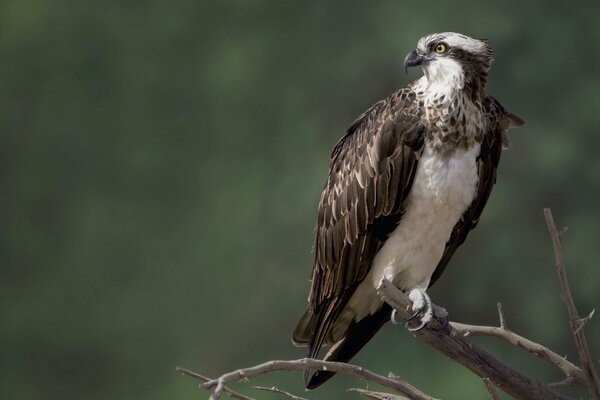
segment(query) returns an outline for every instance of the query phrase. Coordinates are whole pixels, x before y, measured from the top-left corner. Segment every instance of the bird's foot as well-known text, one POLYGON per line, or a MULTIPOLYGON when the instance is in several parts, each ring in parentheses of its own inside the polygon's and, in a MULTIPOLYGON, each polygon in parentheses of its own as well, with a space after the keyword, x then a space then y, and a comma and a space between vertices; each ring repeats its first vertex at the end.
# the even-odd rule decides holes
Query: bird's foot
POLYGON ((408 294, 409 298, 413 301, 412 309, 415 313, 407 320, 410 320, 420 315, 420 320, 421 322, 418 326, 413 328, 409 327, 408 330, 412 332, 418 331, 422 329, 433 320, 433 306, 431 300, 427 294, 425 289, 421 288, 413 288, 408 294))

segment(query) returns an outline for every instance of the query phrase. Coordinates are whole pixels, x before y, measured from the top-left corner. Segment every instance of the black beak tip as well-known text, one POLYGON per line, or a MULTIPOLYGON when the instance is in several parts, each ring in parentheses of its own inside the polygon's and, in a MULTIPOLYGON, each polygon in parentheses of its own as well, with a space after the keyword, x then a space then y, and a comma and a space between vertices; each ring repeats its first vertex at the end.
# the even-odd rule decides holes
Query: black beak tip
POLYGON ((426 60, 426 58, 424 54, 417 50, 414 50, 411 52, 405 57, 404 62, 404 66, 405 74, 409 73, 408 72, 408 68, 411 67, 422 65, 426 60))

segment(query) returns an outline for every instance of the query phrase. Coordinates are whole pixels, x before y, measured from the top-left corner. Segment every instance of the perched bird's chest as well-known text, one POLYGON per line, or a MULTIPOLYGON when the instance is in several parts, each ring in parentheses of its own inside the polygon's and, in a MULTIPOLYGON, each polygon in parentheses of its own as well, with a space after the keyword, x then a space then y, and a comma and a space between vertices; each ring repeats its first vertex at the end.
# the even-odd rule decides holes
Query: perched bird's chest
POLYGON ((425 231, 429 229, 444 231, 444 235, 451 230, 475 197, 478 179, 477 157, 480 151, 480 144, 476 142, 466 149, 459 148, 451 152, 439 152, 432 143, 427 143, 419 162, 419 164, 407 202, 408 212, 414 214, 416 220, 420 220, 427 225, 419 230, 425 231))
POLYGON ((426 90, 419 92, 417 96, 427 128, 427 140, 432 148, 441 153, 450 153, 460 149, 466 150, 473 147, 477 143, 481 143, 487 125, 482 103, 480 99, 473 99, 463 92, 442 87, 430 86, 426 90))
POLYGON ((358 319, 375 312, 380 307, 380 301, 374 292, 384 276, 402 289, 408 289, 416 287, 426 288, 441 258, 454 227, 475 198, 479 179, 477 158, 480 152, 480 144, 475 142, 471 147, 446 153, 441 153, 435 150, 431 143, 426 143, 420 159, 410 192, 405 202, 405 211, 398 225, 375 256, 368 278, 358 287, 348 306, 353 309, 358 319), (363 301, 370 297, 373 301, 363 301))
POLYGON ((474 143, 470 148, 458 149, 450 153, 440 153, 427 143, 421 156, 410 193, 406 200, 406 210, 398 226, 390 235, 382 248, 377 255, 373 267, 375 281, 385 276, 403 289, 418 286, 426 288, 433 273, 439 262, 454 227, 475 198, 478 184, 477 158, 480 151, 480 144, 474 143))
POLYGON ((476 196, 479 177, 478 161, 485 124, 484 115, 479 104, 455 92, 442 90, 438 91, 429 89, 421 95, 420 104, 422 108, 426 125, 425 143, 409 194, 405 201, 405 212, 397 228, 389 235, 388 239, 378 253, 373 264, 373 283, 384 276, 396 283, 401 288, 426 287, 442 256, 446 245, 455 226, 476 196))

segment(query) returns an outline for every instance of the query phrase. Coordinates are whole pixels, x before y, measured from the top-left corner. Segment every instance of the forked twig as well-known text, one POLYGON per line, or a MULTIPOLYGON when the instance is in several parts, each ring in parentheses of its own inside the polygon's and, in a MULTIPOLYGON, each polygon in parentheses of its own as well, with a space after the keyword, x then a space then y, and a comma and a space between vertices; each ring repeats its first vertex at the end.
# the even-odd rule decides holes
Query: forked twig
POLYGON ((555 264, 560 282, 561 290, 560 294, 566 306, 569 317, 570 328, 573 334, 581 365, 592 400, 600 400, 600 381, 596 372, 594 366, 583 328, 584 324, 591 319, 593 312, 587 318, 581 319, 575 306, 567 276, 566 270, 563 258, 561 238, 567 230, 558 231, 551 210, 546 208, 544 214, 549 232, 552 239, 555 259, 555 264))
POLYGON ((286 391, 280 389, 274 386, 270 387, 257 386, 253 386, 254 389, 265 391, 268 391, 280 394, 286 397, 290 398, 294 400, 307 400, 307 399, 295 395, 286 391))
POLYGON ((346 390, 349 392, 355 392, 360 394, 367 398, 379 400, 411 400, 404 396, 383 392, 379 392, 373 391, 357 388, 350 388, 346 390))
POLYGON ((484 336, 497 337, 505 340, 512 345, 522 349, 541 358, 561 370, 574 386, 586 384, 585 378, 583 372, 580 368, 563 357, 542 345, 517 334, 507 328, 506 319, 502 310, 502 306, 498 302, 498 307, 500 323, 500 327, 475 325, 453 322, 451 324, 455 329, 467 337, 472 336, 484 336))
MULTIPOLYGON (((176 367, 176 370, 181 373, 188 376, 193 377, 202 381, 203 382, 207 382, 213 380, 210 378, 195 372, 180 367, 176 367)), ((256 400, 252 398, 239 393, 232 390, 225 385, 222 390, 226 394, 231 398, 242 400, 256 400)))
POLYGON ((389 388, 396 390, 414 400, 435 400, 435 399, 406 382, 395 379, 387 378, 372 372, 362 367, 350 364, 339 362, 332 362, 307 358, 295 360, 275 360, 266 362, 255 366, 234 371, 221 375, 219 378, 208 381, 200 385, 202 388, 213 390, 209 400, 215 400, 219 399, 227 384, 253 378, 274 371, 315 370, 313 369, 333 371, 362 378, 389 388))
MULTIPOLYGON (((444 320, 438 316, 436 311, 436 316, 433 323, 426 328, 413 333, 416 337, 433 347, 453 360, 463 365, 481 378, 490 378, 496 386, 518 399, 536 400, 569 399, 570 397, 553 391, 546 385, 517 371, 511 367, 470 341, 455 328, 453 322, 444 328, 444 320)), ((377 291, 381 298, 396 310, 400 317, 409 317, 412 303, 406 294, 396 287, 389 280, 383 279, 377 291)))

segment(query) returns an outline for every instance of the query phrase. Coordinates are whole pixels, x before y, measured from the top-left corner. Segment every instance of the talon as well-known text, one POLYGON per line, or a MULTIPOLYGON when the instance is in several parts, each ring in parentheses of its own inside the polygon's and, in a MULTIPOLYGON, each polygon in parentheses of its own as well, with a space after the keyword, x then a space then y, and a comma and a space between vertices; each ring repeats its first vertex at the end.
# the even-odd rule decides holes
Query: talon
POLYGON ((392 311, 391 317, 390 319, 391 323, 397 325, 401 323, 396 319, 397 311, 398 310, 394 309, 392 311))
POLYGON ((419 310, 415 311, 410 317, 405 318, 405 321, 410 321, 417 317, 421 312, 421 310, 419 310))
POLYGON ((418 326, 414 328, 408 327, 407 328, 410 332, 414 332, 422 330, 427 324, 429 322, 427 321, 422 320, 421 324, 418 326))
POLYGON ((424 328, 427 324, 433 320, 433 308, 432 303, 430 299, 425 290, 425 289, 417 287, 413 289, 409 292, 409 297, 413 303, 413 309, 414 313, 411 317, 406 320, 409 321, 413 319, 419 315, 421 315, 421 322, 418 326, 414 328, 408 327, 407 329, 411 332, 415 332, 420 330, 424 328))

